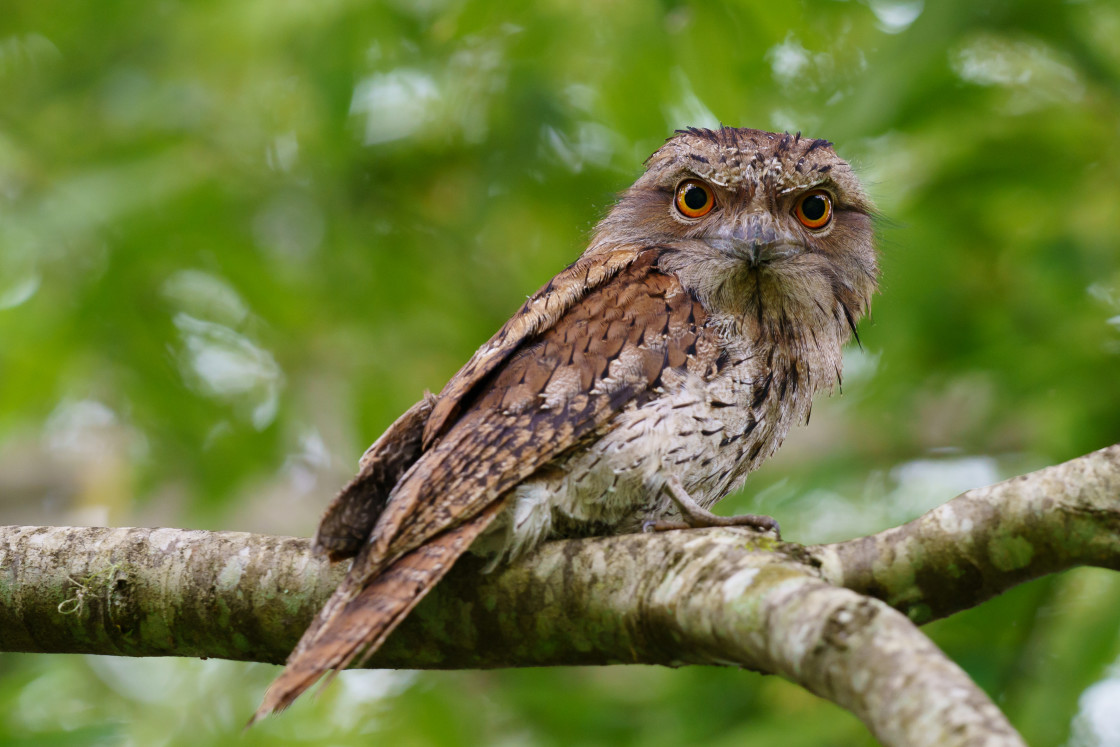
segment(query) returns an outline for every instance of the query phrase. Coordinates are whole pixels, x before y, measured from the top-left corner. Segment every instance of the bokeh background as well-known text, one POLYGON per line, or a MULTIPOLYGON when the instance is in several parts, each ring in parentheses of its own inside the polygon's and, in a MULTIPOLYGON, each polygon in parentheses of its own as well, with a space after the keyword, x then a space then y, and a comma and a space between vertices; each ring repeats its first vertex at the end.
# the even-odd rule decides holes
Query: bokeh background
MULTIPOLYGON (((964 490, 1120 442, 1120 6, 1114 1, 896 0, 706 3, 564 0, 519 5, 451 0, 175 2, 3 0, 0 6, 0 521, 6 523, 156 525, 310 535, 321 509, 380 431, 427 389, 437 390, 524 298, 579 254, 594 223, 673 128, 724 123, 827 137, 858 169, 881 210, 882 291, 847 358, 843 394, 817 403, 811 423, 719 510, 775 514, 791 540, 845 539, 905 521, 964 490)), ((218 661, 5 655, 0 656, 0 743, 6 744, 843 745, 874 744, 854 717, 780 680, 732 670, 625 668, 443 673, 357 672, 244 736, 238 733, 276 668, 218 661)), ((1120 577, 1086 569, 1027 585, 926 630, 981 684, 1033 745, 1120 745, 1120 577)))

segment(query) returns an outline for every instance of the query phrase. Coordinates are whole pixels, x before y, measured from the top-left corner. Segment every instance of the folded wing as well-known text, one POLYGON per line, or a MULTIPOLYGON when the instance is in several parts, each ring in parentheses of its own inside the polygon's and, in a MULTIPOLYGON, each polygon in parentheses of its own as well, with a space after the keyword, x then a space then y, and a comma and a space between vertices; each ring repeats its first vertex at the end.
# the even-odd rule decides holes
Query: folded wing
POLYGON ((651 248, 633 253, 629 263, 615 269, 573 266, 565 273, 600 273, 600 282, 579 295, 560 285, 564 273, 538 293, 448 384, 424 425, 424 450, 401 477, 349 573, 294 650, 283 673, 271 687, 256 717, 285 707, 328 669, 339 669, 369 656, 501 510, 513 487, 556 458, 598 436, 617 412, 643 403, 658 392, 664 370, 684 367, 701 344, 706 314, 699 302, 656 264, 666 249, 651 248), (564 303, 550 301, 550 293, 564 295, 564 303))

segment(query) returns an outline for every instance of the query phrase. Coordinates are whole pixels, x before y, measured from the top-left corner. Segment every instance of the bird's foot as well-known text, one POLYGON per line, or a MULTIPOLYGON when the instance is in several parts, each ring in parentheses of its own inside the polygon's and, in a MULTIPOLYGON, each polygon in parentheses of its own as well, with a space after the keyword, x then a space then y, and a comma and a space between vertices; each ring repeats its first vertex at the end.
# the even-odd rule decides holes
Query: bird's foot
POLYGON ((728 517, 715 515, 695 502, 682 485, 678 477, 672 475, 666 479, 666 486, 669 495, 681 513, 683 521, 649 520, 642 524, 643 531, 669 531, 692 528, 744 526, 763 532, 773 532, 780 539, 780 526, 773 517, 747 514, 728 517))
POLYGON ((643 522, 641 527, 643 532, 661 532, 697 528, 742 526, 751 528, 761 532, 773 532, 780 539, 780 525, 773 517, 749 514, 726 517, 708 513, 707 517, 701 518, 694 514, 688 517, 688 521, 654 520, 647 520, 643 522))

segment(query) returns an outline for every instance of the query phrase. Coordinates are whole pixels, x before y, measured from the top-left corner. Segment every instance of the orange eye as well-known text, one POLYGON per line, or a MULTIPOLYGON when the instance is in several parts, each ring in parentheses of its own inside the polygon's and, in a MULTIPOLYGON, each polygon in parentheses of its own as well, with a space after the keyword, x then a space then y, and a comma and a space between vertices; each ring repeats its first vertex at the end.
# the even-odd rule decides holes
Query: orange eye
POLYGON ((829 224, 832 218, 832 201, 830 195, 823 190, 813 190, 801 197, 795 208, 795 214, 797 218, 805 227, 815 230, 823 228, 829 224))
POLYGON ((681 183, 677 188, 675 203, 678 210, 681 214, 689 218, 699 218, 708 214, 714 207, 714 195, 712 189, 702 181, 694 179, 690 179, 681 183))

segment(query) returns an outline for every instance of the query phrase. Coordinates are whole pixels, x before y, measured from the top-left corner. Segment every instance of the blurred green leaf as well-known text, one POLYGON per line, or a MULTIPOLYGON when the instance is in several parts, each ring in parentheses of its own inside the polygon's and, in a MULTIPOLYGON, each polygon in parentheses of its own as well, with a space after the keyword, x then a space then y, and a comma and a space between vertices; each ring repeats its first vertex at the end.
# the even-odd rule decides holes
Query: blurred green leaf
MULTIPOLYGON (((1120 237, 1115 217, 1120 198, 1120 8, 1106 0, 1073 3, 888 0, 784 3, 584 2, 506 6, 472 1, 277 3, 7 2, 0 14, 0 510, 8 523, 163 524, 306 534, 367 443, 427 389, 436 390, 538 286, 577 256, 594 222, 674 127, 724 123, 826 136, 856 165, 881 209, 882 291, 861 331, 863 349, 848 352, 843 396, 817 402, 813 418, 725 509, 774 512, 792 539, 812 541, 856 535, 903 521, 969 487, 1056 462, 1120 440, 1120 237)), ((536 744, 873 743, 850 716, 787 685, 739 671, 626 669, 434 674, 341 685, 246 737, 260 743, 536 744)), ((5 743, 176 743, 167 714, 205 714, 190 744, 232 743, 272 670, 209 662, 132 662, 124 670, 78 658, 4 656, 0 679, 5 743), (131 678, 158 696, 120 685, 131 678)), ((1116 663, 1119 614, 1112 583, 1095 574, 1033 583, 930 631, 1006 708, 1032 745, 1065 744, 1081 692, 1116 663)))

